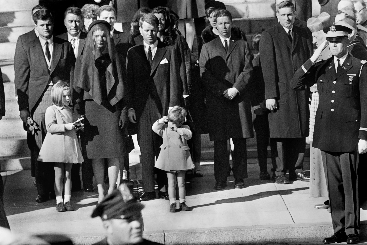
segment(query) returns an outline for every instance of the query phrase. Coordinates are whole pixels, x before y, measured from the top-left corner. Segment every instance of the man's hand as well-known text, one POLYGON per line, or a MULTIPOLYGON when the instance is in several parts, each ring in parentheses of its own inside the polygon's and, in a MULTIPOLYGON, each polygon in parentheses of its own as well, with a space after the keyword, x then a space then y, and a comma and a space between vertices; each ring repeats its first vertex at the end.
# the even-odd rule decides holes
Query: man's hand
POLYGON ((318 59, 322 52, 329 44, 330 43, 326 40, 313 52, 315 53, 311 56, 310 60, 314 63, 315 63, 317 59, 318 59))
POLYGON ((130 122, 135 123, 136 123, 136 117, 135 110, 131 108, 128 110, 128 117, 130 122))
POLYGON ((121 112, 119 120, 119 126, 121 129, 124 128, 125 125, 127 121, 127 115, 126 110, 125 110, 121 111, 121 112))
POLYGON ((235 88, 230 88, 226 90, 225 90, 223 94, 225 97, 226 98, 230 100, 231 100, 240 92, 235 88))
POLYGON ((266 108, 271 111, 276 110, 277 108, 277 103, 275 99, 267 99, 266 102, 266 108))
POLYGON ((27 118, 28 118, 30 113, 29 112, 28 110, 21 110, 20 112, 20 116, 21 120, 25 123, 27 123, 27 118))
POLYGON ((359 154, 362 154, 367 152, 367 141, 363 139, 359 139, 358 146, 358 150, 359 154))

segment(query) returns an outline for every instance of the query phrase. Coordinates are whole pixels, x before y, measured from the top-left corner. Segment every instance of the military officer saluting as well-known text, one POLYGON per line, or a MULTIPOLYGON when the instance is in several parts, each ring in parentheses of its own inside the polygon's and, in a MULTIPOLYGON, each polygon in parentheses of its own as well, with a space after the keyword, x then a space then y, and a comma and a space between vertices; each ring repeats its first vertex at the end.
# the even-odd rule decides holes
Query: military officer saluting
POLYGON ((103 201, 97 205, 92 214, 92 218, 99 216, 102 220, 104 228, 106 232, 106 238, 94 245, 123 245, 128 244, 151 245, 158 245, 159 243, 149 241, 143 238, 143 220, 141 210, 145 207, 133 197, 132 192, 127 183, 122 183, 118 189, 114 190, 111 194, 107 195, 103 201))
POLYGON ((349 37, 353 30, 346 22, 341 21, 336 23, 327 30, 326 41, 317 49, 313 55, 295 74, 293 80, 294 89, 307 89, 307 87, 317 83, 320 99, 319 106, 316 114, 313 146, 321 150, 323 162, 326 164, 331 213, 334 235, 324 239, 323 244, 347 242, 347 244, 359 243, 360 213, 357 183, 358 153, 366 153, 367 147, 367 69, 364 61, 359 60, 348 53, 347 46, 350 42, 349 37), (323 50, 328 46, 333 56, 325 61, 314 63, 323 50))

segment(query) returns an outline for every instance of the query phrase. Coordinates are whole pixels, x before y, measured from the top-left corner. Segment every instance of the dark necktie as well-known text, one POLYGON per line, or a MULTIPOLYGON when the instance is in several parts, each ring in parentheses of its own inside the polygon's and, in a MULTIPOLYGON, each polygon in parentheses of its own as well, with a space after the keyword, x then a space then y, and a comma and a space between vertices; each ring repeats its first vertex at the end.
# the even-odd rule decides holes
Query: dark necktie
POLYGON ((226 51, 227 53, 228 51, 228 44, 227 40, 224 40, 224 47, 226 51))
POLYGON ((148 52, 148 60, 150 64, 151 66, 152 64, 152 59, 153 61, 152 55, 152 51, 150 46, 149 45, 148 52))
POLYGON ((288 37, 291 43, 292 43, 293 38, 292 37, 292 32, 293 31, 289 30, 288 35, 288 37))
POLYGON ((46 57, 48 60, 49 62, 51 58, 51 56, 49 48, 49 44, 47 40, 45 43, 45 51, 46 57))
POLYGON ((340 59, 337 59, 337 74, 341 72, 343 70, 342 67, 341 62, 340 64, 340 59))

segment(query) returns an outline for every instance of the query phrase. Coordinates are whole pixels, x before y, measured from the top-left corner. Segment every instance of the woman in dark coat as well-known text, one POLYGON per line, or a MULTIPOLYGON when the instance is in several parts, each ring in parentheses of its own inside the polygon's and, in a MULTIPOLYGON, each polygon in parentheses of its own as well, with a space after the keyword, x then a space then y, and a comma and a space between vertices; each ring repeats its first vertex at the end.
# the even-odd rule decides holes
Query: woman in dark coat
POLYGON ((80 108, 81 113, 85 113, 85 136, 82 143, 87 158, 92 160, 94 174, 96 178, 99 196, 98 203, 103 200, 105 192, 103 185, 104 175, 104 165, 107 161, 109 182, 108 194, 112 192, 116 186, 116 182, 119 169, 119 161, 123 154, 122 149, 124 149, 123 134, 122 127, 123 129, 126 119, 126 109, 124 106, 123 100, 125 93, 125 87, 122 72, 118 67, 121 67, 115 48, 113 40, 110 36, 110 26, 106 21, 96 20, 90 25, 85 47, 76 62, 74 82, 74 88, 78 95, 77 103, 80 108))

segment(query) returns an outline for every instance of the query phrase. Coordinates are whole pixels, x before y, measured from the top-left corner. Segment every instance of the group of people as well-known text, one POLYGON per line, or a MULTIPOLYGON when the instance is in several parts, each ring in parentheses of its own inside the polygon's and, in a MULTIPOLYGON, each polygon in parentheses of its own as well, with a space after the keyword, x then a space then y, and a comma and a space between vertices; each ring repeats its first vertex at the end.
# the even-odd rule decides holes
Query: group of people
MULTIPOLYGON (((18 38, 14 62, 15 79, 20 115, 28 132, 28 142, 31 150, 32 170, 38 193, 36 201, 41 202, 56 198, 57 211, 72 211, 71 190, 81 188, 78 163, 82 163, 82 184, 85 191, 93 191, 93 174, 96 180, 98 191, 98 204, 93 216, 101 216, 107 231, 116 225, 113 219, 121 219, 130 224, 140 220, 138 230, 142 230, 141 213, 142 207, 131 194, 127 183, 116 189, 119 170, 128 169, 129 135, 136 133, 141 153, 143 192, 138 198, 142 201, 156 199, 155 182, 158 186, 158 197, 170 200, 169 212, 177 212, 175 186, 179 187, 179 210, 191 211, 185 200, 185 172, 190 169, 200 177, 200 133, 207 132, 214 143, 214 160, 215 190, 225 190, 231 170, 235 179, 234 189, 244 188, 247 175, 246 139, 253 137, 255 128, 260 169, 259 179, 271 179, 267 169, 267 146, 271 145, 274 179, 277 184, 289 184, 300 178, 304 178, 303 161, 307 140, 311 145, 311 185, 328 198, 335 235, 324 239, 324 244, 344 242, 354 244, 359 242, 359 220, 358 165, 367 149, 367 96, 365 59, 367 59, 366 34, 367 13, 364 1, 340 1, 338 14, 331 26, 326 25, 330 16, 324 13, 306 23, 295 18, 295 4, 290 0, 276 0, 277 24, 254 37, 251 44, 255 57, 242 30, 232 26, 232 15, 221 2, 212 1, 205 7, 209 25, 202 33, 203 46, 199 48, 199 60, 192 59, 191 48, 177 28, 177 15, 166 7, 140 9, 134 17, 131 32, 115 30, 116 12, 109 4, 96 8, 91 5, 82 8, 70 7, 64 13, 64 24, 68 32, 58 36, 53 36, 54 17, 46 7, 39 5, 31 10, 36 28, 18 38), (228 150, 228 139, 233 141, 233 150, 228 150), (311 116, 308 109, 311 91, 311 116), (109 186, 106 190, 104 181, 107 177, 109 186), (229 160, 230 152, 232 156, 232 167, 229 160)), ((110 238, 107 242, 114 245, 110 238)))

